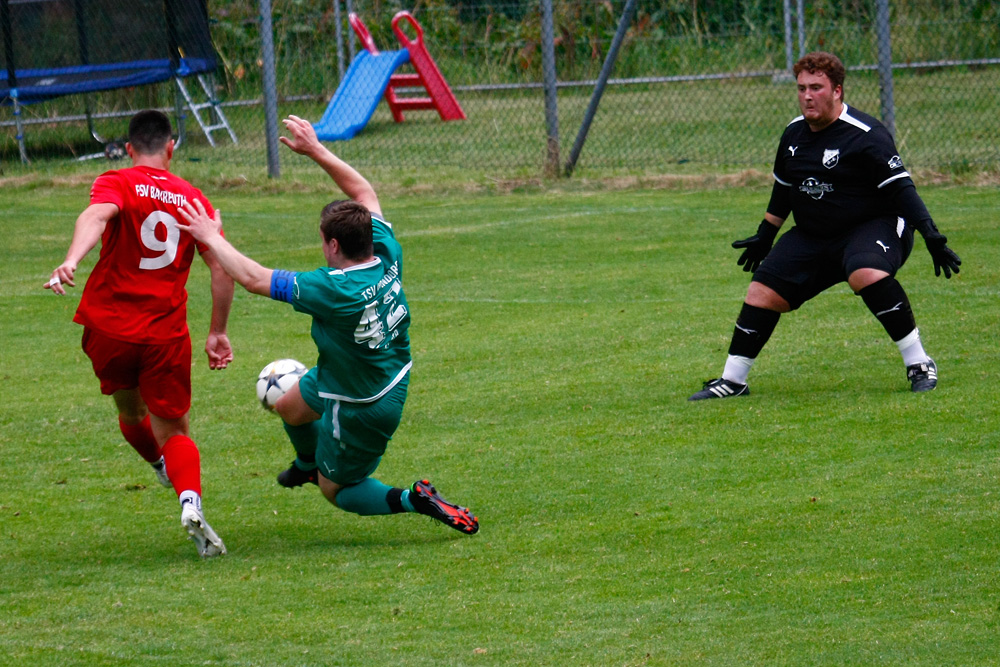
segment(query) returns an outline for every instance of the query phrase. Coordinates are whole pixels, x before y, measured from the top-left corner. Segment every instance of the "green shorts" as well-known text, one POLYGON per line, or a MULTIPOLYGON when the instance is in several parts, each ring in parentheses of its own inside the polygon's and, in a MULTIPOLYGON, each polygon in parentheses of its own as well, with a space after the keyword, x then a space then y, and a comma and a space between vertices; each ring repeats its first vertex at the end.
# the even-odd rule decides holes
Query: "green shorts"
POLYGON ((408 374, 384 396, 371 403, 359 403, 323 398, 318 395, 317 368, 313 367, 299 380, 299 388, 305 402, 321 416, 316 461, 321 474, 331 481, 346 486, 359 483, 372 474, 378 466, 389 442, 400 422, 408 388, 408 374))

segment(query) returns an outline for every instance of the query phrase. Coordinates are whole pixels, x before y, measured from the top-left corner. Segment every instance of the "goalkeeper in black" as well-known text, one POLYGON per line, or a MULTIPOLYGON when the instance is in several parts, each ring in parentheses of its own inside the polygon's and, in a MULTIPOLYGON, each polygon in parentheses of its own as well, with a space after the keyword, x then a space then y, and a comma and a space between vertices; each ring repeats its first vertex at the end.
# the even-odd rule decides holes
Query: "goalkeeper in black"
POLYGON ((895 277, 913 248, 914 228, 922 234, 938 275, 958 273, 961 262, 931 218, 899 156, 890 133, 878 120, 844 104, 845 67, 835 55, 816 51, 805 56, 794 65, 801 114, 785 128, 774 164, 774 185, 765 216, 755 235, 731 244, 743 252, 737 262, 754 275, 736 323, 722 377, 710 381, 688 400, 723 398, 748 394, 747 378, 752 365, 776 327, 781 313, 792 311, 831 286, 845 281, 876 317, 900 350, 912 392, 932 391, 937 384, 937 367, 924 350, 907 295, 895 277), (775 243, 778 231, 791 213, 796 224, 775 243))

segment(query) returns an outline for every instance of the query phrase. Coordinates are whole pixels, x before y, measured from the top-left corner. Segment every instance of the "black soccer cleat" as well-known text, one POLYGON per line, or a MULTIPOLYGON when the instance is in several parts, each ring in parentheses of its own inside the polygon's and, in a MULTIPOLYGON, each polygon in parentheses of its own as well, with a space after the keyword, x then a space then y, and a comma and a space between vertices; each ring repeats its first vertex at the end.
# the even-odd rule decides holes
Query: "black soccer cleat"
POLYGON ((929 361, 912 365, 907 367, 907 377, 911 384, 911 392, 924 392, 932 390, 936 387, 937 381, 937 368, 935 362, 931 359, 927 359, 929 361))
POLYGON ((307 483, 314 484, 318 484, 317 477, 317 469, 306 471, 302 470, 297 466, 293 462, 291 466, 277 475, 277 482, 282 486, 288 488, 293 488, 302 486, 307 483))
POLYGON ((459 531, 469 535, 475 534, 479 529, 478 519, 465 508, 446 501, 427 479, 413 483, 410 490, 409 501, 417 512, 435 519, 459 531))
POLYGON ((689 397, 688 401, 719 398, 726 398, 750 394, 748 385, 734 382, 721 378, 706 381, 703 385, 703 389, 689 397))

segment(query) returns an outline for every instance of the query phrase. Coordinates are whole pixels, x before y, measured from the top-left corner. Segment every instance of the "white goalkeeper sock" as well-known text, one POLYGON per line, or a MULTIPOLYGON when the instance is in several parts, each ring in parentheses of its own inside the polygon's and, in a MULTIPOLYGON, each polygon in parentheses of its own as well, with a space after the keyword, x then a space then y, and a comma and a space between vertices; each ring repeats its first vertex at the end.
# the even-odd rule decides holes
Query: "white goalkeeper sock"
POLYGON ((748 375, 751 368, 754 363, 755 359, 747 357, 735 355, 728 355, 722 377, 723 379, 740 384, 746 384, 748 375))
POLYGON ((918 329, 914 328, 908 335, 896 342, 898 348, 902 356, 904 363, 907 367, 917 364, 926 362, 930 359, 923 347, 920 338, 918 329))

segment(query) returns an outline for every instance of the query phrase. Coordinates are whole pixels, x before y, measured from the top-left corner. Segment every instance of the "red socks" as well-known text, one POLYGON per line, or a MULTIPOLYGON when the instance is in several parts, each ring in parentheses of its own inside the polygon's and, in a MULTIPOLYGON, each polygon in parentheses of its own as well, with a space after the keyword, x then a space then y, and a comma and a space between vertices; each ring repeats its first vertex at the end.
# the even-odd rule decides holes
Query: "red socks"
POLYGON ((160 459, 161 453, 151 429, 150 418, 147 414, 143 421, 138 424, 130 425, 123 422, 119 415, 119 427, 125 439, 139 454, 144 460, 151 464, 156 462, 160 459))
POLYGON ((199 451, 193 440, 186 436, 180 435, 175 435, 166 442, 162 449, 168 475, 178 496, 184 491, 191 490, 201 495, 200 456, 199 451))
POLYGON ((119 415, 119 427, 126 440, 147 463, 156 463, 162 455, 166 465, 167 473, 178 495, 185 491, 193 491, 201 496, 200 454, 196 444, 187 436, 177 435, 170 438, 161 449, 157 444, 151 428, 150 419, 148 414, 141 423, 133 425, 125 424, 119 415))

